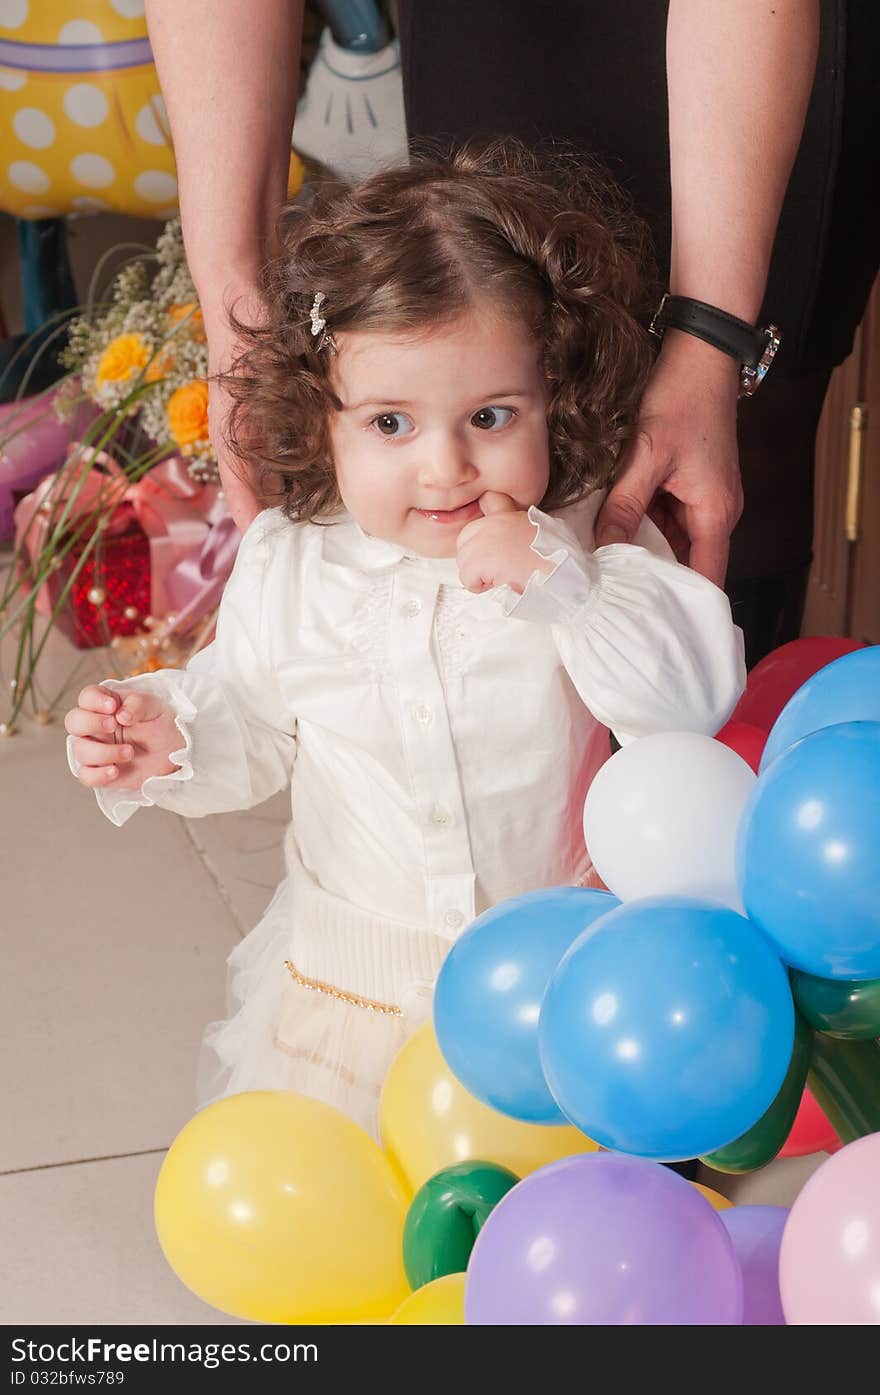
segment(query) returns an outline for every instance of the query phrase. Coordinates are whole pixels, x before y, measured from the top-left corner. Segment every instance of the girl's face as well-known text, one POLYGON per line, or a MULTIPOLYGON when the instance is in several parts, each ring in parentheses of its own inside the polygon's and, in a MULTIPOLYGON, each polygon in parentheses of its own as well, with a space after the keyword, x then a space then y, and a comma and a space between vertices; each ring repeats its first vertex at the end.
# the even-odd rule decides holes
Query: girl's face
POLYGON ((507 494, 523 511, 543 498, 549 481, 548 396, 537 345, 525 326, 483 302, 470 309, 458 319, 417 337, 375 332, 351 332, 334 335, 339 351, 333 362, 332 381, 343 408, 331 414, 330 433, 338 488, 345 506, 366 533, 401 545, 414 554, 431 557, 454 557, 459 531, 481 514, 480 499, 486 491, 507 494))

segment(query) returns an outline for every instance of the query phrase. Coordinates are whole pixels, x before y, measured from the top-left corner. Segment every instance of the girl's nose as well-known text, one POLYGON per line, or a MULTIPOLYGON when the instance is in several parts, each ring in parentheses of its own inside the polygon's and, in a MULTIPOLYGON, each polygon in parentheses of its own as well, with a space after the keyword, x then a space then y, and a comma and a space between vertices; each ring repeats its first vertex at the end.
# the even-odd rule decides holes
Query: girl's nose
POLYGON ((451 488, 474 479, 477 473, 476 468, 471 462, 464 442, 455 435, 436 437, 431 442, 426 442, 427 450, 421 473, 421 482, 424 486, 439 488, 451 488))

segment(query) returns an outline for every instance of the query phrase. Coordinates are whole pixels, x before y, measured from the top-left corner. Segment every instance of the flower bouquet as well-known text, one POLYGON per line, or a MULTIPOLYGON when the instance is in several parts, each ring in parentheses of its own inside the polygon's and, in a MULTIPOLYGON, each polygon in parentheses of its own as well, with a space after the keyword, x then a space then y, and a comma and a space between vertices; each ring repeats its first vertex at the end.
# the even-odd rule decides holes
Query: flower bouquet
POLYGON ((183 663, 210 639, 219 599, 240 539, 225 508, 208 431, 207 345, 201 313, 184 255, 179 219, 167 223, 154 251, 145 248, 120 269, 105 300, 94 301, 61 329, 68 339, 60 357, 69 374, 46 393, 16 404, 0 423, 0 470, 6 468, 14 531, 13 549, 0 586, 0 639, 12 635, 13 670, 5 685, 12 698, 3 729, 9 731, 29 694, 35 715, 47 721, 52 708, 38 693, 38 664, 51 629, 59 629, 78 649, 107 645, 116 670, 124 675, 183 663), (63 447, 46 423, 53 415, 70 426, 63 447))

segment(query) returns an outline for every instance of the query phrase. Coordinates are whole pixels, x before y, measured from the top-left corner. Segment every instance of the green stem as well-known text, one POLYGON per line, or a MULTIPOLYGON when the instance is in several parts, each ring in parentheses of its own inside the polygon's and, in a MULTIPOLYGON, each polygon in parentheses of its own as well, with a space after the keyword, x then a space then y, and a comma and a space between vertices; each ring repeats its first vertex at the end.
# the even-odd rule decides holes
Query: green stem
MULTIPOLYGON (((98 536, 97 531, 87 541, 74 567, 66 581, 51 614, 44 634, 34 657, 33 664, 27 676, 27 681, 17 683, 10 719, 10 725, 19 714, 30 686, 33 670, 39 660, 57 618, 67 601, 71 591, 83 567, 97 544, 98 536)), ((25 626, 19 645, 16 675, 17 679, 24 647, 24 634, 32 627, 34 617, 31 613, 25 626)))

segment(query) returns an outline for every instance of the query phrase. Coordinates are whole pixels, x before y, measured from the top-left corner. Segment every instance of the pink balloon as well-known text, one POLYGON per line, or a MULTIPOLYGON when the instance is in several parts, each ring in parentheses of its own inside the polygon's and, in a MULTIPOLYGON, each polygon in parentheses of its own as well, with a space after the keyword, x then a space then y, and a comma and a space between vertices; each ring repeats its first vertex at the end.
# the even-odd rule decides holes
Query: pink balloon
POLYGON ((834 1129, 809 1089, 805 1088, 798 1111, 788 1138, 780 1151, 780 1156, 787 1157, 805 1156, 822 1151, 833 1153, 840 1149, 840 1141, 834 1129))
POLYGON ((880 1325, 880 1132, 851 1142, 820 1166, 807 1182, 793 1205, 783 1236, 780 1254, 780 1289, 787 1325, 880 1325))
POLYGON ((768 733, 753 725, 741 721, 730 720, 716 735, 715 739, 726 745, 740 756, 752 769, 757 774, 759 770, 760 759, 767 741, 768 733))
POLYGON ((767 655, 749 672, 746 689, 732 715, 731 721, 753 725, 767 733, 790 698, 815 672, 840 657, 864 646, 859 641, 833 636, 799 638, 781 646, 767 655))

